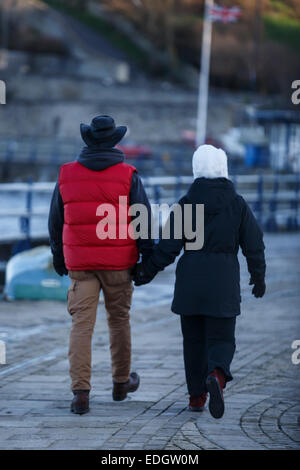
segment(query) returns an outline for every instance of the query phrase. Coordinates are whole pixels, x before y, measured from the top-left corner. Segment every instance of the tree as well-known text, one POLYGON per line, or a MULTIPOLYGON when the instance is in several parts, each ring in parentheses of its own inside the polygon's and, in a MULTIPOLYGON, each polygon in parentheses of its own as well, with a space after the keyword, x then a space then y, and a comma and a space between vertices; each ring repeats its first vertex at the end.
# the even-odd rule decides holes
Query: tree
POLYGON ((110 10, 119 13, 132 20, 138 28, 142 30, 151 40, 156 47, 163 50, 167 53, 172 68, 176 68, 177 62, 177 54, 175 44, 175 12, 184 0, 103 0, 100 3, 110 10))

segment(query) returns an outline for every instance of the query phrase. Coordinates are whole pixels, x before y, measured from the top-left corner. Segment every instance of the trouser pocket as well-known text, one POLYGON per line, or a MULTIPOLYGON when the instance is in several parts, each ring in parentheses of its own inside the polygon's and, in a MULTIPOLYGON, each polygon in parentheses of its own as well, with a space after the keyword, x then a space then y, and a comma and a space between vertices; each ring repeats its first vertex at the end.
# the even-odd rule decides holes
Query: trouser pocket
POLYGON ((73 315, 75 311, 75 293, 77 281, 73 279, 71 279, 71 283, 67 294, 67 309, 70 315, 73 315))
POLYGON ((93 285, 94 283, 98 284, 98 282, 93 271, 72 271, 72 270, 68 272, 71 282, 68 292, 67 297, 68 311, 72 316, 78 308, 79 304, 81 305, 84 297, 90 292, 90 284, 93 285))

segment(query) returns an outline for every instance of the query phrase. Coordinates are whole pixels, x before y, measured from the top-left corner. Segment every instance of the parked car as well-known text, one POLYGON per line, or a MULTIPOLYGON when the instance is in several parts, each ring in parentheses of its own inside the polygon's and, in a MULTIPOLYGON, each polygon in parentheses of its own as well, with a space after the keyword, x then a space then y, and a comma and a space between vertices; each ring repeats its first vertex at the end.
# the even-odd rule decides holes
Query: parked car
MULTIPOLYGON (((193 148, 194 150, 196 147, 196 132, 191 130, 183 130, 181 134, 182 140, 183 143, 188 146, 193 148)), ((213 145, 218 148, 223 148, 223 147, 222 143, 218 140, 209 136, 207 136, 205 140, 205 144, 208 144, 213 145)))
POLYGON ((123 145, 117 145, 116 147, 122 151, 128 159, 130 159, 134 160, 140 158, 148 158, 152 156, 153 152, 151 148, 147 146, 138 145, 134 144, 125 144, 123 145))

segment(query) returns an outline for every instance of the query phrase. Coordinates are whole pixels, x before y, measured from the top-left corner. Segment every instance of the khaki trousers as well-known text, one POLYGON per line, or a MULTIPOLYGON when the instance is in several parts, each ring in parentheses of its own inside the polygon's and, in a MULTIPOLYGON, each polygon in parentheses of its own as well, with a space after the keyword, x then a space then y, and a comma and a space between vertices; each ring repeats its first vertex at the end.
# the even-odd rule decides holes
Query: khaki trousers
POLYGON ((110 335, 110 346, 112 366, 112 377, 115 382, 125 382, 129 379, 131 360, 131 336, 129 316, 133 289, 130 269, 118 271, 108 270, 86 271, 69 271, 71 283, 68 293, 68 310, 72 318, 72 326, 70 336, 69 352, 70 374, 72 382, 71 389, 90 390, 91 366, 91 344, 100 292, 103 288, 105 304, 110 335))

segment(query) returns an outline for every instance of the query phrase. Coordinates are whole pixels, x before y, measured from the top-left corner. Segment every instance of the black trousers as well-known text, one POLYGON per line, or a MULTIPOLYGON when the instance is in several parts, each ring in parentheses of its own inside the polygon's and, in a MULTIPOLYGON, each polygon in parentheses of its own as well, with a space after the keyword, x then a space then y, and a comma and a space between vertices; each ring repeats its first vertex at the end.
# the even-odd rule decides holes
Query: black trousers
POLYGON ((189 394, 197 397, 207 390, 205 384, 207 376, 216 368, 220 368, 223 372, 225 376, 226 382, 232 380, 232 376, 230 370, 230 365, 232 361, 235 350, 235 331, 236 317, 224 318, 209 317, 204 315, 192 316, 181 315, 181 325, 183 337, 183 341, 184 359, 187 385, 189 394))

